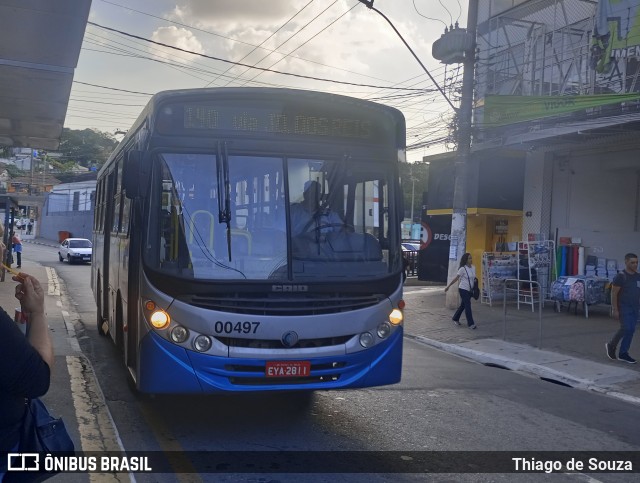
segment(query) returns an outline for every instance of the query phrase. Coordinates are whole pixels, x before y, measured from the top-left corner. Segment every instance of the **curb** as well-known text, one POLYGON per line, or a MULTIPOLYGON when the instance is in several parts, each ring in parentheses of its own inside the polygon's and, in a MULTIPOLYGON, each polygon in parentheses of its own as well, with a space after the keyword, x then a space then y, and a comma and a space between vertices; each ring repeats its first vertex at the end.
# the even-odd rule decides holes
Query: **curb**
POLYGON ((536 364, 528 363, 471 349, 454 344, 445 343, 422 336, 416 336, 405 334, 406 337, 445 352, 450 353, 469 360, 483 364, 491 364, 511 370, 558 382, 577 389, 590 391, 618 399, 625 402, 640 405, 640 397, 633 396, 622 393, 611 387, 594 385, 590 380, 578 378, 570 374, 545 367, 536 364))
POLYGON ((54 248, 57 248, 59 244, 53 241, 45 240, 32 239, 30 240, 23 240, 23 243, 33 244, 46 246, 54 248))

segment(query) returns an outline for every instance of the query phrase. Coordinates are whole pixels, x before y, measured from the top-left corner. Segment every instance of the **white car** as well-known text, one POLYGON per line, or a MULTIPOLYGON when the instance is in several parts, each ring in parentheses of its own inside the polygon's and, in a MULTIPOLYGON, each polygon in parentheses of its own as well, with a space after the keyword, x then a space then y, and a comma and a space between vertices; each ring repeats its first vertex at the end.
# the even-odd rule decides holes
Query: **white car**
POLYGON ((76 262, 91 262, 92 258, 92 243, 90 240, 82 238, 67 238, 60 244, 58 252, 60 262, 67 260, 70 264, 76 262))

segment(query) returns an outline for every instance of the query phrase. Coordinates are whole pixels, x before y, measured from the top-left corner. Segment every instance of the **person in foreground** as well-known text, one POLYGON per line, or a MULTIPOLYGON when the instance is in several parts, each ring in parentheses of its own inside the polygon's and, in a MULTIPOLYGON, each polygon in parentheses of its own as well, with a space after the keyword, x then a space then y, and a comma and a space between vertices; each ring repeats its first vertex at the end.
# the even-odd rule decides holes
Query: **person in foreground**
POLYGON ((611 296, 612 312, 613 318, 620 321, 620 328, 609 342, 605 344, 607 356, 612 360, 616 360, 616 350, 619 342, 621 341, 619 353, 617 359, 634 365, 637 361, 631 357, 628 352, 632 341, 640 311, 640 275, 638 271, 638 256, 633 253, 627 253, 625 257, 625 269, 614 277, 612 284, 611 296))
POLYGON ((452 318, 455 324, 460 325, 460 316, 464 310, 469 329, 476 329, 476 325, 473 319, 471 304, 473 281, 476 277, 476 273, 475 268, 472 264, 472 257, 470 253, 464 253, 460 262, 460 267, 454 279, 445 287, 445 292, 449 291, 450 286, 459 281, 458 291, 460 295, 461 301, 460 305, 454 314, 452 318))
MULTIPOLYGON (((22 272, 12 278, 18 283, 15 289, 15 296, 20 302, 22 313, 26 314, 29 327, 26 337, 4 309, 0 308, 0 454, 17 451, 22 420, 26 410, 25 399, 35 398, 43 395, 49 390, 51 369, 54 361, 53 347, 46 319, 44 305, 44 291, 37 278, 22 272)), ((6 458, 0 458, 0 481, 5 473, 7 462, 6 458)))

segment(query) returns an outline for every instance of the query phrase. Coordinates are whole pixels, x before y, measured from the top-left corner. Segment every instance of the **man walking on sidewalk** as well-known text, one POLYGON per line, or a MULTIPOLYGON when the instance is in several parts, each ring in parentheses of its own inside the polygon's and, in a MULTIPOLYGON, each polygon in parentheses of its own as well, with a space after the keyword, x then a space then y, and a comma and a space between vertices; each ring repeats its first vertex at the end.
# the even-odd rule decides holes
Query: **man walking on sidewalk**
POLYGON ((22 245, 22 241, 17 233, 15 233, 12 238, 13 249, 16 254, 17 261, 17 265, 16 268, 21 268, 22 245))
POLYGON ((636 360, 630 357, 628 353, 635 330, 640 310, 640 275, 638 271, 638 258, 636 254, 628 253, 625 257, 625 269, 616 275, 612 283, 611 300, 613 317, 620 321, 620 328, 606 345, 607 356, 612 360, 616 360, 616 350, 618 343, 622 341, 617 359, 628 363, 635 364, 636 360))

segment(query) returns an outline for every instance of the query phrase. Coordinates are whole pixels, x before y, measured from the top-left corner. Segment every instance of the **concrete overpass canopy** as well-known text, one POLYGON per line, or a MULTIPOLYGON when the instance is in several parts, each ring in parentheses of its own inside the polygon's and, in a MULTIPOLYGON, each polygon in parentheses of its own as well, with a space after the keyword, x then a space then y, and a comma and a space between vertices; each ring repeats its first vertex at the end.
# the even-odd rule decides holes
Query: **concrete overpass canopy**
POLYGON ((0 0, 0 146, 23 147, 54 150, 58 148, 66 114, 75 68, 77 64, 92 0, 0 0))

